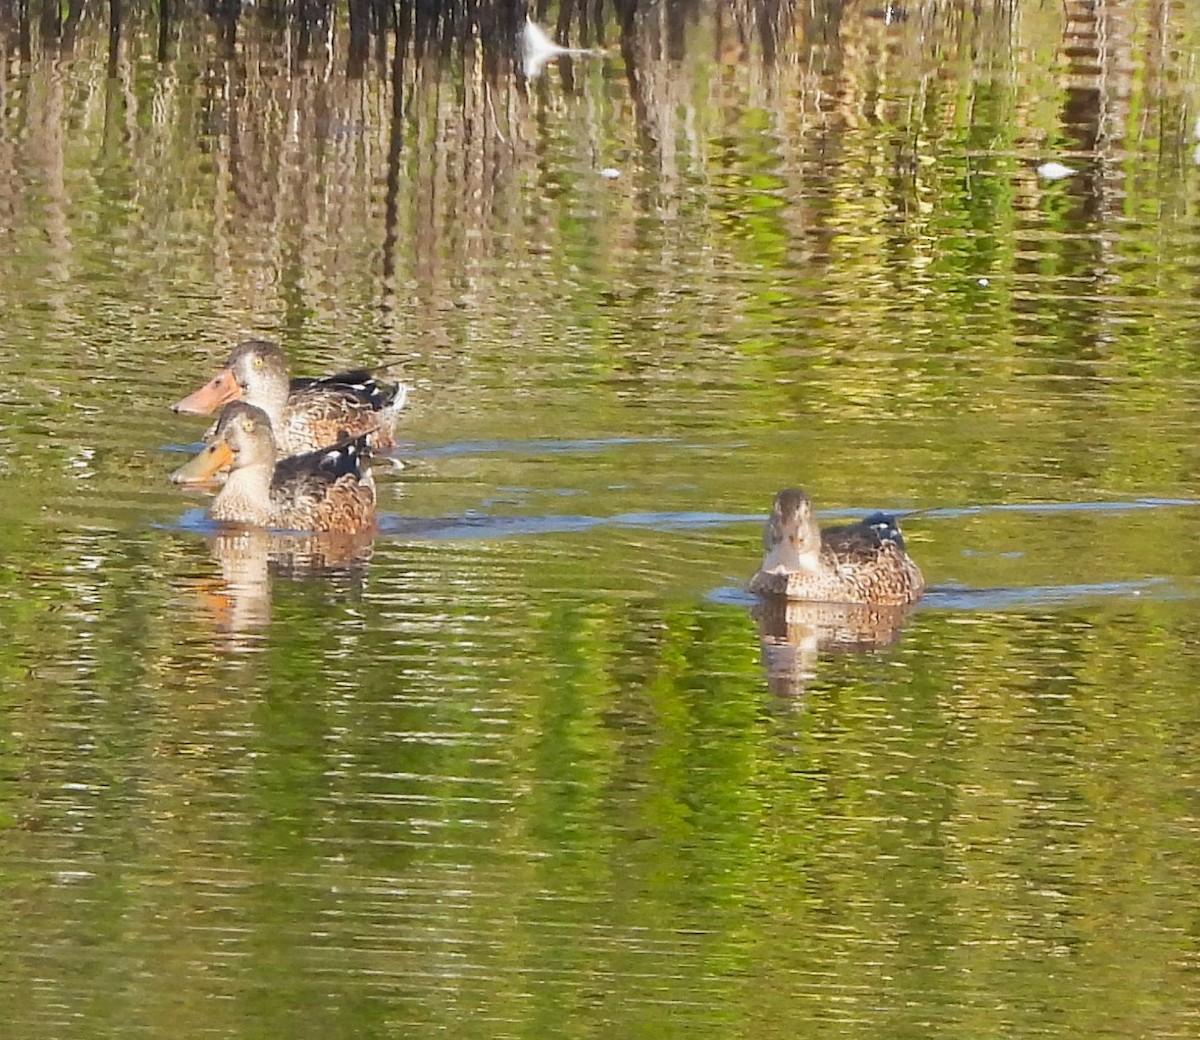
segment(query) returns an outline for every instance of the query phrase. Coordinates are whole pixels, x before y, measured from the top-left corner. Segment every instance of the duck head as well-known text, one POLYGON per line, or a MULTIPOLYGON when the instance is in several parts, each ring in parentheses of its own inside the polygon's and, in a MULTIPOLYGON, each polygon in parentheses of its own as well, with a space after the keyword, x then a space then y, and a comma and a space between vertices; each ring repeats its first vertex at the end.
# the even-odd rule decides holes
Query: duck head
POLYGON ((269 418, 260 408, 236 400, 224 407, 211 442, 187 463, 170 475, 174 483, 196 483, 208 480, 227 467, 234 472, 255 466, 263 467, 269 475, 273 470, 276 457, 276 449, 269 418))
POLYGON ((780 491, 775 498, 771 514, 764 529, 764 559, 761 570, 767 572, 776 571, 783 572, 812 571, 817 569, 821 546, 820 529, 813 515, 811 500, 801 488, 789 488, 780 491))
POLYGON ((209 414, 224 404, 244 398, 260 405, 269 411, 281 411, 289 393, 289 383, 286 358, 277 344, 265 340, 248 340, 238 345, 231 353, 224 366, 209 382, 172 406, 173 411, 197 414, 209 414))

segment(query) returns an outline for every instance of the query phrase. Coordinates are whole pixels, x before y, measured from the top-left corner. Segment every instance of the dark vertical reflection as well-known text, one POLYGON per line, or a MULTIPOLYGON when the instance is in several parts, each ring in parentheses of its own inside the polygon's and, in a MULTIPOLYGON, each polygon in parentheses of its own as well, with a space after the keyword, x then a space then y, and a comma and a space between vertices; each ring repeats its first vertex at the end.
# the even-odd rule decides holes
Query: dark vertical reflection
POLYGON ((802 35, 807 44, 802 60, 816 71, 823 106, 829 115, 815 124, 804 148, 806 180, 810 187, 805 196, 805 246, 810 261, 819 266, 828 264, 833 257, 836 232, 832 220, 835 173, 844 160, 847 130, 855 117, 846 104, 847 61, 842 36, 843 6, 839 0, 827 0, 806 8, 798 14, 802 35))
MULTIPOLYGON (((568 38, 572 19, 574 15, 575 7, 574 0, 564 0, 560 8, 555 30, 555 39, 560 43, 568 38)), ((538 17, 539 21, 545 16, 544 5, 540 5, 538 17)))
MULTIPOLYGON (((1057 373, 1079 377, 1078 361, 1107 356, 1114 333, 1103 288, 1116 263, 1108 232, 1109 223, 1120 218, 1127 194, 1118 163, 1129 119, 1129 43, 1132 20, 1117 0, 1068 0, 1063 9, 1063 29, 1059 49, 1062 102, 1055 134, 1048 138, 1048 151, 1039 159, 1058 161, 1078 172, 1058 182, 1038 179, 1037 211, 1031 215, 1030 233, 1015 264, 1019 274, 1030 276, 1033 291, 1015 305, 1024 314, 1028 336, 1052 339, 1057 355, 1057 373), (1052 242, 1046 239, 1047 230, 1056 234, 1052 242)), ((1099 393, 1077 398, 1097 406, 1103 399, 1099 393)))
POLYGON ((208 0, 208 14, 216 26, 218 42, 217 57, 223 60, 232 60, 236 55, 238 20, 240 13, 240 0, 208 0))
POLYGON ((496 0, 496 2, 482 8, 478 16, 479 20, 480 39, 483 43, 484 78, 494 82, 515 64, 515 59, 518 33, 525 20, 527 8, 524 0, 496 0))
POLYGON ((22 61, 28 63, 31 59, 31 38, 28 7, 28 0, 18 0, 17 13, 18 48, 22 61))
POLYGON ((387 65, 388 44, 391 30, 395 27, 397 15, 396 5, 390 0, 373 0, 372 6, 373 18, 373 30, 376 47, 376 59, 381 75, 386 75, 387 65))
POLYGON ((62 53, 69 53, 73 50, 77 32, 84 13, 85 5, 84 0, 69 0, 66 20, 62 27, 62 33, 60 47, 62 53))
POLYGON ((125 132, 126 98, 120 76, 120 50, 119 46, 120 26, 120 0, 111 0, 112 13, 109 28, 109 45, 107 59, 107 78, 104 91, 105 102, 103 144, 104 165, 101 174, 102 182, 109 171, 121 165, 125 146, 125 132))
POLYGON ((392 67, 392 103, 387 166, 385 209, 385 236, 383 246, 384 301, 389 300, 394 290, 395 260, 398 237, 400 166, 403 149, 404 125, 404 97, 405 57, 413 38, 413 22, 414 10, 412 0, 400 0, 396 15, 395 44, 392 67))
MULTIPOLYGON (((556 42, 564 44, 571 39, 571 23, 575 10, 574 0, 563 0, 555 26, 553 36, 556 42)), ((574 62, 570 57, 564 56, 557 62, 561 77, 564 91, 572 94, 576 92, 574 72, 574 62)))
POLYGON ((694 12, 693 5, 685 0, 675 0, 667 5, 665 12, 666 28, 666 56, 672 61, 682 61, 686 54, 686 29, 691 16, 694 12))
MULTIPOLYGON (((1066 159, 1080 167, 1080 173, 1062 184, 1063 201, 1067 203, 1057 218, 1064 226, 1077 234, 1064 238, 1056 248, 1059 254, 1057 270, 1051 272, 1059 278, 1093 285, 1102 275, 1104 263, 1101 243, 1094 230, 1102 219, 1103 180, 1098 153, 1104 119, 1104 100, 1101 89, 1101 76, 1105 60, 1101 42, 1101 6, 1091 0, 1071 0, 1065 7, 1066 20, 1060 51, 1067 69, 1063 104, 1060 119, 1067 154, 1084 153, 1081 160, 1066 159)), ((1069 356, 1094 355, 1104 321, 1091 291, 1069 291, 1062 283, 1052 290, 1059 313, 1058 317, 1069 356)))
MULTIPOLYGON (((1099 77, 1102 63, 1099 35, 1099 17, 1095 0, 1069 0, 1065 8, 1067 17, 1061 50, 1069 75, 1062 112, 1061 121, 1070 149, 1094 154, 1099 140, 1102 117, 1102 103, 1099 77)), ((1097 217, 1100 187, 1094 165, 1089 164, 1076 180, 1074 223, 1087 224, 1097 217)))
POLYGON ((63 27, 62 23, 61 8, 57 3, 43 2, 40 20, 40 29, 44 43, 49 44, 59 40, 63 27))
POLYGON ((367 56, 369 52, 372 7, 370 0, 347 0, 349 16, 349 40, 347 70, 348 78, 357 79, 362 77, 367 56))
POLYGON ((169 42, 172 11, 172 0, 159 0, 159 10, 157 52, 157 60, 161 63, 165 63, 169 57, 169 42))
POLYGON ((6 50, 19 51, 19 3, 15 0, 0 0, 0 30, 4 34, 6 50))
POLYGON ((836 44, 839 38, 845 6, 844 0, 817 0, 813 3, 802 7, 799 13, 804 38, 816 44, 836 44))
POLYGON ((781 14, 779 0, 767 0, 760 6, 760 16, 758 21, 759 37, 764 63, 771 65, 775 63, 778 51, 778 37, 781 14))
POLYGON ((638 56, 638 37, 636 25, 638 6, 637 0, 614 0, 614 8, 617 14, 620 28, 620 50, 624 64, 641 149, 648 156, 655 150, 656 142, 654 133, 651 129, 644 87, 644 80, 638 56))
POLYGON ((115 78, 118 71, 121 33, 122 11, 121 0, 109 0, 109 14, 108 61, 108 75, 110 79, 115 78))
POLYGON ((298 9, 298 28, 297 49, 299 60, 304 61, 311 57, 318 40, 323 44, 325 33, 332 15, 331 0, 299 0, 298 9))

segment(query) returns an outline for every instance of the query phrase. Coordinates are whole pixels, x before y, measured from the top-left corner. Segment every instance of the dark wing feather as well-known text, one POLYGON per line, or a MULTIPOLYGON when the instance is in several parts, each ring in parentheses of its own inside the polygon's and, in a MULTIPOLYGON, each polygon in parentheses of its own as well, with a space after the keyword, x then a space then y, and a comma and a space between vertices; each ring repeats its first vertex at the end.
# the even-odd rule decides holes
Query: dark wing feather
POLYGON ((271 501, 279 526, 305 530, 357 532, 373 527, 375 520, 375 490, 371 474, 364 464, 369 455, 367 436, 363 435, 330 448, 286 459, 277 466, 271 488, 271 501))
POLYGON ((362 368, 322 377, 307 377, 295 378, 290 381, 291 394, 316 392, 324 394, 335 394, 353 402, 366 404, 375 410, 383 409, 394 401, 400 388, 400 384, 383 382, 369 369, 362 368))
POLYGON ((331 447, 283 459, 277 464, 272 482, 275 487, 281 487, 289 483, 314 481, 318 484, 331 483, 344 475, 362 476, 363 469, 371 455, 365 434, 331 447))
POLYGON ((822 529, 822 549, 833 555, 840 564, 859 565, 872 563, 887 544, 893 544, 903 552, 904 546, 903 537, 893 517, 882 513, 876 513, 857 523, 822 529))
POLYGON ((877 512, 865 518, 861 524, 875 530, 882 542, 894 542, 901 550, 905 550, 905 542, 898 523, 895 517, 881 512, 877 512))

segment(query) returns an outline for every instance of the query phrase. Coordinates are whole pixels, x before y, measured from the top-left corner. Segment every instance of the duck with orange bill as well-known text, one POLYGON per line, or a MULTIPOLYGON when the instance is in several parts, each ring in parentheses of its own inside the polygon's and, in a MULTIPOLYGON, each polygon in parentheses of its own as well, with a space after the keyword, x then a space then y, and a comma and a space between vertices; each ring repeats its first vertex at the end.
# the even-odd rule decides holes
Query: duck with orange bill
POLYGON ((230 472, 208 511, 213 520, 283 530, 354 533, 374 530, 376 523, 376 488, 367 463, 371 454, 365 433, 328 448, 279 460, 270 420, 263 410, 243 402, 233 402, 224 407, 212 439, 194 458, 172 474, 171 480, 183 484, 207 481, 226 468, 230 472))
POLYGON ((218 373, 204 385, 172 406, 174 411, 208 415, 229 402, 242 400, 259 408, 269 416, 280 457, 302 454, 364 434, 369 436, 372 447, 380 451, 393 446, 396 419, 406 400, 407 388, 403 383, 386 381, 375 371, 366 368, 323 377, 289 379, 287 358, 277 344, 264 340, 247 340, 236 347, 218 373))

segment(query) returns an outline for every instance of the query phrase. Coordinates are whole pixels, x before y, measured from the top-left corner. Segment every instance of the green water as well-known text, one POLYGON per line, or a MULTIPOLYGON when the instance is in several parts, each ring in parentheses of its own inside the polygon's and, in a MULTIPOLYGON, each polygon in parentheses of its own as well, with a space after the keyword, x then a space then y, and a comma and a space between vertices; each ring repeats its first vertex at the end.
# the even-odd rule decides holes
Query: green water
POLYGON ((1168 1038, 1200 1033, 1200 584, 1195 123, 1200 14, 1179 4, 1071 3, 806 4, 799 14, 738 3, 641 12, 627 37, 603 10, 605 55, 554 63, 525 84, 472 44, 443 63, 407 52, 399 73, 373 52, 360 79, 348 75, 345 15, 302 56, 294 32, 246 9, 233 52, 199 10, 170 24, 164 61, 153 12, 129 11, 111 62, 105 11, 87 11, 69 47, 0 29, 0 890, 0 1037, 345 1037, 1168 1038), (250 332, 281 340, 300 375, 399 357, 412 388, 397 466, 379 469, 382 533, 321 574, 306 573, 276 540, 221 537, 167 477, 205 425, 168 410, 250 332), (932 591, 902 625, 860 625, 849 648, 810 618, 771 630, 745 593, 773 492, 799 482, 828 520, 876 509, 927 510, 904 527, 932 591), (1050 158, 1080 171, 1055 182, 1036 172, 1050 158))

